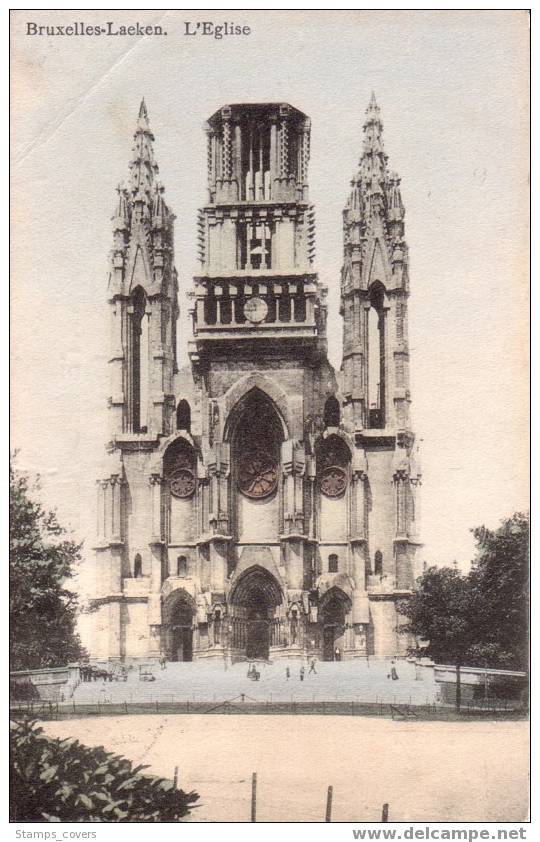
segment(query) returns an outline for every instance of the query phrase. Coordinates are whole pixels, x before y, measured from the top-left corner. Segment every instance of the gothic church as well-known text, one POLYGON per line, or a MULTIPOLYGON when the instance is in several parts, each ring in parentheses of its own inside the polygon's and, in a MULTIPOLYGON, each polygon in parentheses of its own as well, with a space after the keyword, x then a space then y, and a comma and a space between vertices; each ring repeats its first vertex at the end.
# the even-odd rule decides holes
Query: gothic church
POLYGON ((174 216, 167 205, 158 175, 146 105, 141 103, 127 185, 118 189, 108 287, 111 328, 108 469, 98 488, 92 656, 99 659, 165 658, 184 661, 203 658, 264 659, 312 655, 326 660, 403 654, 408 642, 398 631, 397 601, 407 597, 414 585, 418 539, 420 470, 409 419, 408 260, 399 177, 388 170, 379 109, 373 95, 366 113, 362 154, 343 213, 344 255, 341 277, 341 314, 343 318, 343 363, 337 374, 327 360, 327 289, 319 282, 314 265, 315 214, 308 195, 310 119, 286 103, 226 105, 206 123, 208 199, 198 216, 200 269, 188 292, 193 328, 188 365, 180 368, 177 356, 178 281, 174 263, 174 216))

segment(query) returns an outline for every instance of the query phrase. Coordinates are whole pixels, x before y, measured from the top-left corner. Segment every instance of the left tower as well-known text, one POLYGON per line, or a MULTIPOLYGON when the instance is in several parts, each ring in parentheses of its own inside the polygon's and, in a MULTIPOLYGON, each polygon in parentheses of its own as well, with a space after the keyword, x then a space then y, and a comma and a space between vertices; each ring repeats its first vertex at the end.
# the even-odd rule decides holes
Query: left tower
POLYGON ((152 512, 153 499, 159 500, 147 478, 151 473, 152 458, 161 437, 170 435, 175 407, 172 382, 177 371, 176 348, 176 328, 178 316, 178 286, 174 260, 174 217, 164 199, 164 188, 159 181, 146 105, 143 99, 139 111, 127 181, 117 187, 118 199, 113 218, 113 247, 111 252, 108 297, 110 312, 110 388, 109 399, 110 439, 107 445, 108 463, 104 477, 98 481, 95 608, 92 654, 97 657, 121 658, 128 652, 136 657, 159 652, 159 624, 152 634, 152 581, 161 584, 161 542, 158 534, 154 543, 147 541, 161 512, 152 512))

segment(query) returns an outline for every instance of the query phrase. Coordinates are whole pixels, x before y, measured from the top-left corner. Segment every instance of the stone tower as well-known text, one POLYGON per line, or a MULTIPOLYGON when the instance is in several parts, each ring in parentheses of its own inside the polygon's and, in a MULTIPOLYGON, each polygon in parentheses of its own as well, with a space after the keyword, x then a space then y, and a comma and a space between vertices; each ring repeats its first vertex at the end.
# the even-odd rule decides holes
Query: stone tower
POLYGON ((310 119, 286 103, 227 105, 207 120, 208 199, 198 216, 200 268, 189 291, 193 328, 188 365, 177 372, 175 326, 178 313, 171 216, 158 184, 145 106, 141 106, 128 187, 119 189, 109 294, 112 315, 111 462, 107 478, 99 484, 95 656, 121 658, 166 655, 169 659, 290 657, 311 654, 327 659, 398 654, 406 645, 397 632, 396 600, 411 592, 416 541, 418 469, 408 420, 407 261, 399 180, 387 173, 379 112, 373 97, 368 110, 363 154, 344 216, 345 250, 342 284, 344 351, 342 372, 336 377, 326 357, 326 292, 314 270, 314 212, 308 197, 310 119))
MULTIPOLYGON (((373 93, 366 112, 363 147, 358 169, 351 182, 351 191, 343 214, 344 252, 341 285, 341 313, 343 320, 342 394, 346 424, 354 435, 356 445, 364 450, 368 466, 368 491, 366 529, 366 567, 373 628, 390 629, 395 609, 395 600, 413 587, 415 576, 414 562, 418 541, 420 467, 409 417, 410 393, 409 386, 408 305, 409 292, 408 249, 404 237, 404 210, 398 174, 388 171, 382 136, 383 126, 379 109, 373 93)), ((387 650, 388 646, 376 635, 374 651, 387 650)))

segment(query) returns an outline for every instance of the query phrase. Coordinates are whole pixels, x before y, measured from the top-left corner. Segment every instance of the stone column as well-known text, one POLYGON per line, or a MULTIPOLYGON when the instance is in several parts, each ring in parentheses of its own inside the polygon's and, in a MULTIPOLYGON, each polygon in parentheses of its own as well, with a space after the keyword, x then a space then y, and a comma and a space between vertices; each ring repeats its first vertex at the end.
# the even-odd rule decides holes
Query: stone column
POLYGON ((122 325, 124 305, 122 299, 116 299, 112 305, 111 320, 111 354, 109 359, 110 371, 110 381, 109 426, 111 436, 123 432, 124 424, 123 414, 124 410, 124 377, 125 355, 122 343, 122 325))
POLYGON ((122 607, 119 601, 109 602, 108 611, 108 629, 109 633, 108 648, 108 657, 115 660, 120 660, 122 656, 121 645, 121 611, 122 607))
POLYGON ((290 439, 283 443, 282 448, 283 494, 284 528, 284 533, 304 534, 304 491, 303 487, 305 471, 305 454, 303 446, 294 440, 290 439))
POLYGON ((96 482, 97 494, 97 508, 96 531, 98 542, 104 541, 105 536, 105 490, 107 486, 107 480, 99 480, 96 482))
POLYGON ((210 580, 211 592, 216 593, 223 594, 225 590, 225 584, 227 576, 228 562, 228 554, 229 540, 214 538, 210 544, 210 580))
POLYGON ((150 574, 150 592, 148 600, 148 611, 147 620, 149 628, 149 657, 159 657, 161 645, 161 589, 165 574, 165 547, 164 538, 162 488, 164 480, 160 474, 155 473, 150 476, 149 482, 150 486, 150 501, 152 513, 152 534, 150 544, 151 565, 150 574))
POLYGON ((162 542, 164 538, 163 532, 162 503, 162 491, 163 477, 159 474, 155 473, 150 476, 151 509, 152 513, 152 541, 162 542))
POLYGON ((210 514, 210 526, 216 534, 229 535, 229 487, 230 465, 229 445, 225 443, 215 443, 210 456, 208 470, 211 488, 212 510, 210 514))
POLYGON ((112 474, 110 480, 111 510, 111 541, 118 542, 122 540, 122 478, 117 474, 112 474))

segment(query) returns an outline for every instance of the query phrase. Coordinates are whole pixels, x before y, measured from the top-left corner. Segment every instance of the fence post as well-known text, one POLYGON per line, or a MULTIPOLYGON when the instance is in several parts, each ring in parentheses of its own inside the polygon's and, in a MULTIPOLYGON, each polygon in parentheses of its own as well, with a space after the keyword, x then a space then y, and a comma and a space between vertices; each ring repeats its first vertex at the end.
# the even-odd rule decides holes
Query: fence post
POLYGON ((255 771, 252 775, 251 800, 251 822, 256 822, 256 812, 257 790, 257 774, 255 771))
POLYGON ((127 700, 124 700, 124 706, 125 714, 127 714, 128 713, 127 700))
POLYGON ((328 787, 327 793, 326 812, 325 822, 331 822, 332 804, 333 788, 330 784, 328 787))
POLYGON ((174 789, 178 789, 178 771, 179 767, 175 765, 174 769, 174 773, 173 782, 174 789))
POLYGON ((389 806, 388 803, 384 803, 382 809, 382 814, 381 821, 386 823, 387 821, 388 823, 388 810, 389 806))

